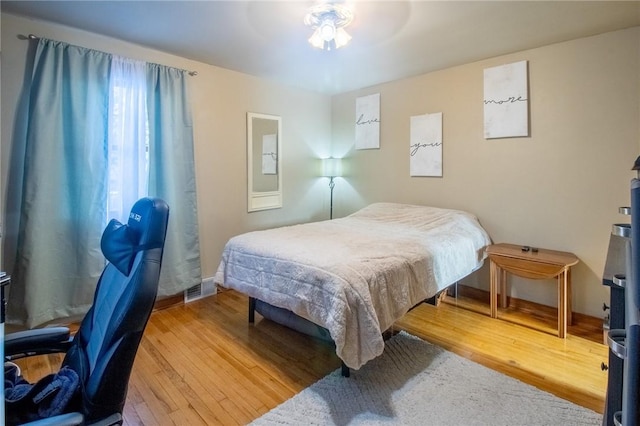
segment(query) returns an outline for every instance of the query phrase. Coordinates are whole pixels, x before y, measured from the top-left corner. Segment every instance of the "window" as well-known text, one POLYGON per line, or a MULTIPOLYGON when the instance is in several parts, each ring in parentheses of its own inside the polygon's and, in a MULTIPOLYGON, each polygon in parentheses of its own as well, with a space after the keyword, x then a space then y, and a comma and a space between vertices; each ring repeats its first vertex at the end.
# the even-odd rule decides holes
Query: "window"
POLYGON ((149 130, 146 105, 145 63, 128 59, 114 57, 112 62, 111 69, 109 100, 108 167, 108 184, 107 215, 105 222, 113 218, 126 222, 129 209, 137 200, 147 194, 147 179, 149 167, 149 130))

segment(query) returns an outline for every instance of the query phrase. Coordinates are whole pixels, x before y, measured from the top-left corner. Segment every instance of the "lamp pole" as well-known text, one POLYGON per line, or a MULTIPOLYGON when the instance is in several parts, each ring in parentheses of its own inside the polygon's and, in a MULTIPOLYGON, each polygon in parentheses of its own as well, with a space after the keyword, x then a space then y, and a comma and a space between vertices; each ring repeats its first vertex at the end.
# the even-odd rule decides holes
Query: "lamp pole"
POLYGON ((332 176, 331 175, 329 184, 330 190, 330 220, 332 219, 333 199, 333 190, 335 186, 334 177, 332 176))

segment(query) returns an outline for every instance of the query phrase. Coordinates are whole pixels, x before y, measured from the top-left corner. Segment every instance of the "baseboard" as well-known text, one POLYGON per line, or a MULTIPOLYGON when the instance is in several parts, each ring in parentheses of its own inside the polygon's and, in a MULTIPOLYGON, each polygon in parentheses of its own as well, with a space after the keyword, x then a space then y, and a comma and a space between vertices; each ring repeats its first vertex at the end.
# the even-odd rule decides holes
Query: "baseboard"
POLYGON ((184 296, 181 292, 180 294, 171 296, 165 297, 161 299, 157 299, 154 305, 154 310, 160 310, 175 306, 180 305, 184 303, 184 296))

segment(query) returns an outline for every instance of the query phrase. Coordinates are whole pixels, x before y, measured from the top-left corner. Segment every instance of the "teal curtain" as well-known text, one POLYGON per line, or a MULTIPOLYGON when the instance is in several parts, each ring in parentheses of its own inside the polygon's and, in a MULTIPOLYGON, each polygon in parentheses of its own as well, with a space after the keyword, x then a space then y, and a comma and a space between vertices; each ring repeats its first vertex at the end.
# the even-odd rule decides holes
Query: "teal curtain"
MULTIPOLYGON (((36 48, 30 85, 28 116, 17 118, 26 121, 24 176, 16 259, 8 301, 7 322, 25 325, 30 328, 52 321, 83 315, 91 306, 96 284, 106 263, 100 249, 100 240, 107 218, 108 142, 111 55, 106 53, 41 38, 36 48)), ((201 273, 196 200, 192 124, 184 70, 146 63, 147 107, 149 134, 149 195, 163 198, 170 205, 170 218, 158 296, 174 295, 201 282, 201 273)))
POLYGON ((192 122, 185 71, 156 64, 147 64, 147 106, 149 125, 149 179, 148 186, 149 194, 163 199, 170 205, 170 217, 160 279, 159 296, 174 295, 201 283, 201 269, 197 211, 192 122))
POLYGON ((108 89, 110 58, 108 54, 40 38, 35 52, 29 102, 27 122, 23 190, 16 262, 8 300, 8 322, 21 323, 31 327, 59 318, 83 314, 92 303, 94 288, 105 262, 99 244, 105 218, 107 158, 106 154, 108 89))

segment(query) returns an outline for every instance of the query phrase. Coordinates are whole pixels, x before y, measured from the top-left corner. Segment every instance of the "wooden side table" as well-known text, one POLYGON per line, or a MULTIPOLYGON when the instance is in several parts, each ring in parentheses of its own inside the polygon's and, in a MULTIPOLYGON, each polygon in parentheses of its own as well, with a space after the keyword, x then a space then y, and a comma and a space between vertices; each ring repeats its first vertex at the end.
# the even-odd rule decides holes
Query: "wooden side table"
POLYGON ((571 299, 571 276, 570 272, 571 266, 577 264, 579 260, 573 253, 543 249, 531 249, 524 251, 522 246, 503 243, 488 246, 486 252, 490 260, 490 312, 492 318, 498 318, 498 288, 500 288, 500 307, 506 307, 507 301, 506 288, 508 272, 521 277, 538 280, 557 277, 558 291, 558 337, 565 338, 567 331, 567 324, 571 324, 572 320, 571 299))

